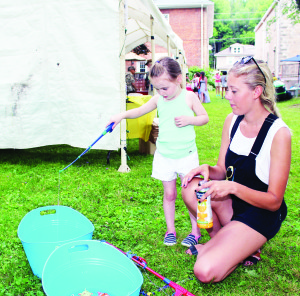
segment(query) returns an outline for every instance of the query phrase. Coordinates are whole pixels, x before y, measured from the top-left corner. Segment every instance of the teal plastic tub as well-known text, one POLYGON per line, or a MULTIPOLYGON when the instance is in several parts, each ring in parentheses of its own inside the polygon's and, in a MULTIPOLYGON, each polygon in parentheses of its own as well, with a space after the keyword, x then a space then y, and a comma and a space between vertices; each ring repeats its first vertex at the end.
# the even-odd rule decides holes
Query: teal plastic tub
POLYGON ((59 246, 71 241, 82 240, 91 240, 93 235, 94 227, 92 223, 83 215, 77 211, 71 208, 63 206, 45 206, 31 211, 23 217, 18 228, 18 236, 22 243, 26 255, 33 273, 41 279, 44 266, 50 254, 59 246))
POLYGON ((79 295, 85 290, 96 296, 98 292, 105 293, 111 296, 138 296, 143 282, 143 278, 140 271, 132 261, 125 255, 121 252, 105 242, 94 240, 83 240, 68 243, 61 246, 52 252, 47 261, 44 267, 42 278, 42 282, 43 288, 47 296, 64 296, 79 295))

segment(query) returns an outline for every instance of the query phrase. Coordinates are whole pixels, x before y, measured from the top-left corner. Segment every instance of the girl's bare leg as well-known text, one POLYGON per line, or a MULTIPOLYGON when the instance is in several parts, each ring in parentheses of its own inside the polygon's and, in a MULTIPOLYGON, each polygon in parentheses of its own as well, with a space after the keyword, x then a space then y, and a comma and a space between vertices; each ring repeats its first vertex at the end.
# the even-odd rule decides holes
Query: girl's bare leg
POLYGON ((175 217, 175 202, 177 197, 176 180, 175 178, 174 180, 170 181, 163 181, 164 192, 163 205, 164 213, 168 232, 175 232, 175 221, 174 223, 175 217))

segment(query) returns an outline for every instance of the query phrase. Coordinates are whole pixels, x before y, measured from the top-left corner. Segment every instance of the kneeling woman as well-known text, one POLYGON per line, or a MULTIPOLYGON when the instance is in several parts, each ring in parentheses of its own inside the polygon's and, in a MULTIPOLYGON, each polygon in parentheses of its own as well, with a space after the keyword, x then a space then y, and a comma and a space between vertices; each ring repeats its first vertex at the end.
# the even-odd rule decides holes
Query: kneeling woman
POLYGON ((197 200, 194 192, 204 188, 209 188, 202 199, 211 194, 214 226, 208 232, 211 238, 206 244, 196 246, 187 252, 198 254, 194 269, 194 273, 199 280, 204 283, 221 281, 227 276, 242 262, 250 264, 260 259, 260 248, 278 232, 287 213, 284 196, 289 174, 291 158, 291 133, 286 124, 279 118, 275 103, 275 93, 271 73, 267 65, 260 61, 255 61, 253 57, 246 57, 234 65, 228 74, 228 89, 225 97, 230 103, 233 112, 227 116, 223 128, 221 146, 218 161, 215 166, 203 165, 193 170, 185 176, 182 183, 184 200, 187 207, 194 216, 196 216, 197 200), (202 175, 208 182, 200 187, 198 175, 202 175))

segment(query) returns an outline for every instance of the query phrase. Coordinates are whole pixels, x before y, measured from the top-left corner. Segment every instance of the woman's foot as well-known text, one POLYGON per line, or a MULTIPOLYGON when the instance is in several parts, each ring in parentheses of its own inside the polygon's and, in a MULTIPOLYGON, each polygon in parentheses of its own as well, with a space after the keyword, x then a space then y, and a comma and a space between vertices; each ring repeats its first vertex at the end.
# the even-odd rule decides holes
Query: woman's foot
POLYGON ((196 244, 198 245, 193 245, 186 250, 185 253, 189 255, 198 255, 198 250, 200 247, 204 245, 205 244, 196 244))
POLYGON ((256 265, 260 260, 261 262, 261 255, 260 257, 261 251, 259 248, 257 251, 248 257, 244 260, 242 261, 242 265, 246 267, 249 266, 251 266, 256 265))

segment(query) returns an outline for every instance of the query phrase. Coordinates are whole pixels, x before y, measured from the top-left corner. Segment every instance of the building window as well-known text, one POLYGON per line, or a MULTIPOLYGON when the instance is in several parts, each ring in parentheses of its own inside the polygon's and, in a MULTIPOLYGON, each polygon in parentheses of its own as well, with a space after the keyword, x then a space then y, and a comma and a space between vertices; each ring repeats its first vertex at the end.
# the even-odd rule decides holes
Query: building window
POLYGON ((235 49, 234 47, 234 53, 238 52, 237 51, 236 47, 235 49))
POLYGON ((139 72, 143 73, 147 72, 145 70, 145 64, 146 62, 145 61, 141 61, 139 65, 140 67, 139 72))
POLYGON ((163 14, 163 15, 169 24, 169 14, 163 14))
POLYGON ((238 48, 238 53, 240 53, 240 48, 238 48))

